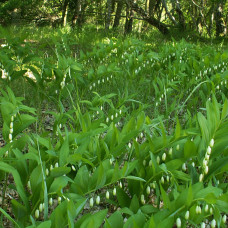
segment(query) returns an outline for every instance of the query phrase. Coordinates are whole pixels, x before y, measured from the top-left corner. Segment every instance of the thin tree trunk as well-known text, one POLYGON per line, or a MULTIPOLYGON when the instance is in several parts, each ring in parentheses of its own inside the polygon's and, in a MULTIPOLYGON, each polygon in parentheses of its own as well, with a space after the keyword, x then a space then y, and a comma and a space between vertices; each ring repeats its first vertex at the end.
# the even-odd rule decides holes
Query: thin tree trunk
POLYGON ((181 30, 185 30, 185 20, 183 12, 182 12, 180 4, 178 0, 176 0, 176 11, 178 14, 179 18, 179 22, 180 28, 181 30))
POLYGON ((62 23, 64 27, 65 27, 67 23, 67 19, 68 9, 69 0, 65 0, 63 4, 62 17, 62 23))
POLYGON ((114 28, 118 27, 120 22, 122 9, 123 9, 123 0, 118 0, 118 2, 116 12, 115 18, 114 22, 113 27, 114 28))
POLYGON ((175 19, 171 14, 168 9, 166 2, 166 0, 162 0, 163 7, 165 8, 166 13, 171 21, 176 25, 178 24, 175 19))
POLYGON ((221 3, 217 5, 215 16, 216 26, 216 36, 219 37, 220 35, 224 35, 226 34, 226 30, 225 23, 223 17, 223 10, 222 6, 223 7, 221 3))
POLYGON ((159 31, 165 35, 169 34, 169 31, 166 25, 155 18, 151 16, 148 16, 146 12, 140 7, 139 7, 137 3, 132 3, 131 1, 131 6, 133 10, 139 14, 143 19, 144 20, 148 22, 150 24, 158 29, 159 29, 159 31))
POLYGON ((156 4, 156 1, 154 0, 149 0, 149 16, 151 17, 153 14, 154 8, 156 4))
POLYGON ((76 6, 74 10, 74 13, 72 19, 72 27, 75 27, 79 14, 80 4, 80 0, 75 0, 75 4, 76 6))
POLYGON ((108 10, 107 14, 105 26, 105 30, 109 30, 109 28, 111 20, 112 6, 112 0, 107 0, 107 12, 108 10))

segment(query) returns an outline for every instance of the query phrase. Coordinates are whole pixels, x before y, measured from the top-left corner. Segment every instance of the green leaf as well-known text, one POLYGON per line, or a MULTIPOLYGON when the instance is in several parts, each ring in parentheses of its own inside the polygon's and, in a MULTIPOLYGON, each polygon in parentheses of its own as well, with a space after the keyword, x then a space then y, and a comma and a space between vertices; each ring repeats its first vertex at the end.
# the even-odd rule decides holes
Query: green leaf
POLYGON ((126 176, 125 179, 135 180, 145 182, 147 181, 142 178, 134 176, 126 176))
POLYGON ((139 208, 139 201, 137 196, 135 195, 134 195, 131 201, 129 209, 134 213, 138 213, 137 212, 139 208))
POLYGON ((130 205, 131 200, 128 195, 127 195, 123 189, 119 188, 117 188, 117 199, 119 203, 122 208, 127 207, 131 206, 130 205))
POLYGON ((94 214, 89 217, 81 224, 80 228, 99 228, 103 222, 108 211, 108 209, 104 209, 106 210, 102 210, 97 213, 94 214))
POLYGON ((146 214, 150 214, 158 212, 159 209, 154 207, 155 206, 149 205, 144 205, 140 208, 142 212, 146 214))
POLYGON ((26 114, 21 114, 19 117, 20 121, 14 121, 14 134, 13 132, 14 137, 18 134, 22 132, 24 130, 30 125, 34 123, 36 120, 36 118, 30 115, 26 114))
POLYGON ((170 210, 171 210, 171 206, 170 201, 168 195, 164 190, 161 184, 160 183, 160 188, 162 197, 164 204, 165 208, 169 209, 170 210))
POLYGON ((7 219, 13 223, 19 228, 20 228, 20 226, 7 212, 0 207, 0 211, 7 219))
POLYGON ((195 156, 197 152, 196 147, 194 143, 195 142, 193 142, 189 140, 187 141, 186 142, 184 146, 184 157, 187 159, 195 156))
POLYGON ((76 212, 75 210, 76 216, 78 216, 80 212, 81 212, 85 205, 87 201, 87 199, 85 198, 80 200, 75 204, 76 212))
POLYGON ((223 106, 223 108, 221 116, 221 120, 225 119, 228 114, 228 101, 226 98, 223 106))
POLYGON ((51 226, 51 221, 49 220, 44 222, 42 222, 39 226, 38 224, 37 228, 50 228, 51 226))
POLYGON ((123 227, 126 228, 130 227, 139 228, 144 226, 146 221, 146 219, 145 215, 141 212, 139 211, 138 213, 131 216, 124 225, 123 227))
POLYGON ((198 116, 198 120, 200 127, 202 136, 207 144, 208 142, 209 144, 210 137, 209 135, 208 122, 204 116, 203 117, 202 113, 199 112, 197 115, 198 116))
POLYGON ((23 220, 25 220, 28 215, 28 211, 27 211, 25 206, 20 203, 16 200, 12 199, 11 201, 12 205, 13 213, 15 217, 16 217, 18 221, 23 220))
POLYGON ((195 198, 200 198, 198 199, 205 198, 208 194, 212 193, 217 197, 222 193, 222 189, 214 187, 210 185, 210 186, 207 187, 199 191, 195 194, 195 198))
POLYGON ((56 178, 55 179, 52 183, 49 190, 49 193, 61 193, 61 190, 65 187, 67 186, 69 179, 69 178, 65 176, 61 176, 56 178))
POLYGON ((184 173, 181 171, 175 170, 172 172, 174 177, 177 179, 179 179, 185 181, 190 181, 191 179, 189 175, 185 173, 184 173))
POLYGON ((53 168, 51 171, 51 172, 50 176, 53 177, 57 177, 62 176, 69 173, 71 170, 71 168, 69 167, 56 167, 58 168, 53 168))
POLYGON ((67 207, 68 203, 66 199, 65 201, 64 201, 56 207, 54 211, 52 213, 50 217, 52 226, 55 227, 66 227, 68 224, 67 207))
POLYGON ((69 146, 68 135, 67 135, 63 143, 59 153, 59 160, 60 166, 64 166, 67 162, 67 161, 69 154, 69 146))
POLYGON ((104 226, 104 228, 109 228, 107 227, 115 228, 119 228, 123 227, 124 224, 122 215, 121 214, 119 211, 117 211, 113 213, 108 219, 104 226), (109 226, 106 224, 107 222, 109 225, 109 226))
POLYGON ((176 119, 176 124, 175 135, 175 139, 178 139, 181 135, 181 127, 178 117, 176 119))
POLYGON ((29 204, 27 196, 26 196, 20 176, 17 170, 13 167, 5 163, 0 161, 0 170, 1 170, 5 172, 12 173, 12 175, 13 175, 16 186, 17 191, 24 203, 27 209, 29 208, 29 204))
POLYGON ((225 212, 227 215, 228 213, 228 193, 221 195, 218 199, 216 203, 216 205, 220 211, 225 212))

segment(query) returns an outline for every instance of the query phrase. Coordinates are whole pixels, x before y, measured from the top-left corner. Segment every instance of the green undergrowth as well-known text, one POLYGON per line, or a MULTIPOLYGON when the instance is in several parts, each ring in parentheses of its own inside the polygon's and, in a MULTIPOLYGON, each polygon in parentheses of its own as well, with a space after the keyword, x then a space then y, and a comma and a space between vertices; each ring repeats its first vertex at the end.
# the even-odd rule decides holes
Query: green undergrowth
POLYGON ((47 32, 38 37, 37 31, 31 30, 22 37, 5 35, 1 37, 0 66, 2 72, 0 105, 2 135, 5 143, 0 149, 0 178, 2 187, 1 200, 1 224, 7 222, 16 227, 175 227, 204 227, 209 224, 213 227, 227 227, 226 216, 228 212, 227 172, 228 168, 228 84, 228 52, 223 45, 205 45, 201 43, 190 43, 183 39, 179 41, 171 40, 159 45, 132 36, 126 37, 104 36, 98 35, 86 46, 87 38, 85 32, 77 33, 66 30, 55 30, 51 35, 47 32), (8 191, 15 192, 10 198, 8 191), (52 120, 45 123, 47 117, 52 120))

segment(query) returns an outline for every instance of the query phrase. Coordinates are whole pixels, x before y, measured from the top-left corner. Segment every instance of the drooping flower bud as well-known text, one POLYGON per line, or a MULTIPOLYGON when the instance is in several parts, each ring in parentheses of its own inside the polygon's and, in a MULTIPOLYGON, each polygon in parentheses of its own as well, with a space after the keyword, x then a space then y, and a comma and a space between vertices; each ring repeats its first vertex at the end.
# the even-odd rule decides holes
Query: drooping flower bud
POLYGON ((185 215, 185 219, 188 220, 189 218, 189 213, 190 215, 189 211, 186 211, 185 215))
POLYGON ((181 228, 181 219, 179 218, 177 218, 176 222, 177 228, 181 228))
POLYGON ((130 149, 131 147, 131 143, 129 141, 128 146, 130 149))
POLYGON ((58 168, 59 166, 58 162, 55 163, 55 168, 58 168))
POLYGON ((152 160, 149 161, 149 165, 151 168, 152 164, 152 160))
POLYGON ((172 156, 172 146, 169 150, 169 155, 172 156))
POLYGON ((199 214, 198 208, 198 204, 196 207, 196 214, 199 214))
POLYGON ((31 186, 30 179, 27 184, 28 189, 31 190, 31 186))
POLYGON ((60 197, 58 197, 58 203, 61 203, 62 198, 60 197))
POLYGON ((211 147, 209 146, 208 145, 206 153, 209 155, 211 154, 211 147))
POLYGON ((213 214, 213 208, 211 206, 210 210, 210 214, 213 214))
POLYGON ((161 182, 163 185, 165 181, 163 175, 161 178, 161 182))
POLYGON ((116 196, 116 188, 114 188, 113 191, 113 195, 116 196))
POLYGON ((39 217, 39 211, 40 210, 36 209, 35 214, 35 218, 38 219, 39 217))
POLYGON ((182 170, 185 172, 187 169, 186 164, 184 162, 182 165, 182 170))
POLYGON ((46 169, 46 176, 50 175, 49 174, 49 171, 47 167, 46 169))
POLYGON ((206 226, 204 222, 201 223, 201 228, 205 228, 206 226))
POLYGON ((204 172, 206 175, 208 173, 209 169, 208 165, 207 167, 206 165, 204 172))
POLYGON ((216 226, 216 222, 214 218, 211 222, 211 228, 215 228, 216 226))
POLYGON ((206 167, 208 164, 208 160, 205 160, 204 158, 203 163, 203 167, 206 167))
POLYGON ((150 192, 150 186, 147 186, 146 191, 146 192, 149 196, 150 192))
POLYGON ((94 203, 93 197, 91 197, 89 203, 90 207, 93 207, 94 203))
POLYGON ((198 206, 198 214, 201 214, 202 211, 200 206, 198 206))
POLYGON ((53 204, 53 198, 50 198, 49 201, 49 205, 52 206, 53 204))
POLYGON ((13 122, 10 122, 10 129, 13 129, 13 122))
POLYGON ((177 144, 176 149, 178 152, 180 148, 179 144, 177 144))
POLYGON ((71 166, 71 167, 73 171, 76 171, 76 169, 74 165, 71 166))
POLYGON ((100 203, 100 196, 97 196, 96 199, 96 204, 99 205, 100 203))
POLYGON ((162 157, 162 161, 165 161, 166 159, 166 153, 163 153, 162 157))
POLYGON ((143 193, 141 196, 141 203, 144 204, 145 204, 145 199, 143 193))
POLYGON ((209 143, 210 147, 212 147, 214 146, 214 140, 213 137, 210 141, 210 145, 209 143))
POLYGON ((42 212, 43 211, 43 207, 42 202, 39 206, 39 211, 42 212))
POLYGON ((160 157, 158 155, 157 157, 156 161, 157 159, 157 164, 161 163, 160 162, 160 157))
POLYGON ((122 188, 122 182, 120 180, 119 185, 119 187, 122 188))
POLYGON ((203 174, 200 174, 199 178, 199 182, 202 182, 203 180, 203 176, 204 178, 203 174))
POLYGON ((205 160, 209 161, 210 157, 210 155, 208 154, 205 155, 205 160))
POLYGON ((204 209, 206 213, 208 212, 209 208, 208 204, 206 204, 205 209, 204 209))
POLYGON ((107 191, 106 194, 106 199, 109 199, 109 191, 107 191))
POLYGON ((227 217, 225 213, 222 218, 222 221, 225 225, 226 223, 227 217))

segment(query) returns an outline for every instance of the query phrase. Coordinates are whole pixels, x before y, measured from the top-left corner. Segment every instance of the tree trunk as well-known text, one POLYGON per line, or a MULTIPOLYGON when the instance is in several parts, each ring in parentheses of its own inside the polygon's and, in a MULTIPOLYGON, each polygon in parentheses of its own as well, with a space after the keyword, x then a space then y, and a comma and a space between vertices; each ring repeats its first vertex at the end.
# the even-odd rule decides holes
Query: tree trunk
POLYGON ((80 4, 80 0, 75 0, 75 3, 76 7, 75 7, 72 19, 72 27, 75 27, 79 14, 80 4))
POLYGON ((178 0, 176 0, 176 12, 178 13, 179 21, 180 28, 182 31, 185 30, 185 20, 183 12, 182 12, 180 4, 178 0))
POLYGON ((154 0, 149 0, 149 16, 151 17, 153 14, 154 8, 156 4, 156 1, 154 0))
POLYGON ((120 22, 122 9, 123 9, 123 0, 118 0, 118 2, 116 12, 115 18, 114 22, 113 27, 114 28, 118 27, 120 22))
POLYGON ((166 13, 171 21, 175 24, 173 25, 177 25, 177 23, 175 19, 171 14, 168 9, 166 2, 166 0, 162 0, 163 7, 165 8, 166 13))
MULTIPOLYGON (((137 3, 132 3, 131 1, 130 5, 131 4, 132 9, 140 15, 143 19, 144 20, 148 22, 150 24, 158 29, 161 33, 165 35, 169 34, 169 31, 166 25, 158 20, 154 17, 152 16, 148 16, 146 12, 140 7, 139 7, 137 3)), ((130 2, 128 0, 126 1, 130 2)))
POLYGON ((88 5, 88 2, 85 0, 77 0, 81 3, 79 3, 79 8, 77 21, 77 25, 80 29, 81 28, 83 23, 84 23, 85 20, 84 13, 88 5))
POLYGON ((224 35, 226 34, 226 30, 225 23, 223 16, 223 7, 221 3, 219 5, 218 3, 215 14, 216 28, 216 36, 219 37, 220 35, 224 35))
POLYGON ((63 3, 62 18, 62 23, 64 27, 65 27, 67 23, 67 19, 68 9, 69 0, 65 0, 63 3))
POLYGON ((112 0, 107 0, 107 8, 106 6, 107 10, 107 15, 105 23, 105 30, 109 30, 109 28, 111 21, 112 6, 112 0))

